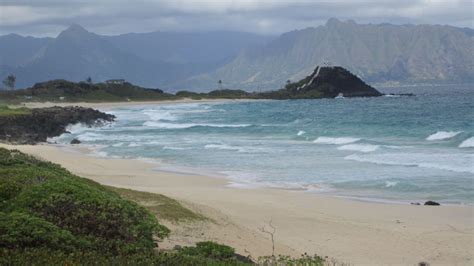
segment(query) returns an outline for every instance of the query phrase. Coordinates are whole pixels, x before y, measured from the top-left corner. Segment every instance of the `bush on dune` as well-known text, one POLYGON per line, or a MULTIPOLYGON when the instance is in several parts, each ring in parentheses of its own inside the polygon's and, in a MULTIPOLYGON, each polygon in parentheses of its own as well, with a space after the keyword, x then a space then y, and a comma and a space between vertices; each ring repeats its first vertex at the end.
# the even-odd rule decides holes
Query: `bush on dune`
POLYGON ((157 222, 156 218, 146 209, 133 202, 123 199, 119 195, 92 181, 77 177, 57 165, 41 161, 17 151, 9 151, 5 149, 0 149, 0 205, 1 209, 0 244, 1 248, 42 246, 58 249, 57 243, 64 243, 66 248, 61 250, 82 249, 93 250, 113 254, 124 254, 138 252, 151 251, 156 246, 153 237, 163 238, 167 236, 169 232, 167 228, 157 222), (18 224, 18 230, 7 225, 18 224), (46 245, 35 245, 39 243, 46 245))
MULTIPOLYGON (((212 242, 200 242, 194 247, 186 247, 169 251, 157 251, 155 239, 167 237, 170 231, 158 222, 150 211, 135 202, 148 201, 166 204, 166 208, 152 208, 153 213, 159 217, 168 217, 171 221, 188 220, 201 220, 205 219, 182 206, 177 202, 164 196, 128 190, 107 188, 93 181, 75 176, 59 165, 42 161, 18 151, 0 148, 0 265, 217 265, 253 265, 251 261, 235 253, 233 248, 212 242), (171 214, 172 209, 176 209, 177 214, 171 214), (165 212, 166 215, 160 216, 158 212, 165 212)), ((262 265, 322 265, 319 257, 296 260, 281 257, 278 261, 264 260, 262 265)))
MULTIPOLYGON (((246 264, 235 259, 232 247, 204 244, 192 252, 190 248, 180 251, 156 252, 155 238, 164 238, 169 234, 169 230, 158 222, 150 211, 134 202, 123 198, 118 193, 95 182, 74 175, 58 165, 40 160, 15 150, 0 149, 0 265, 101 265, 105 264, 128 265, 239 265, 246 264), (218 250, 226 250, 232 253, 223 253, 218 250), (202 247, 208 247, 207 252, 203 252, 202 247)), ((178 206, 181 214, 184 207, 178 206)), ((128 194, 137 195, 127 190, 128 194)))

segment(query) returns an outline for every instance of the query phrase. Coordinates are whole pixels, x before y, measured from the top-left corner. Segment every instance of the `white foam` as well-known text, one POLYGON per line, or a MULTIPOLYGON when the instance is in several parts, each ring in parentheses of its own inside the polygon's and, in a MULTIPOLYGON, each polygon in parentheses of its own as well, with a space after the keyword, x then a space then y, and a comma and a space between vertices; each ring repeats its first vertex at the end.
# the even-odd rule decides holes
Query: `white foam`
POLYGON ((143 122, 143 126, 150 127, 158 128, 173 129, 178 129, 189 128, 197 125, 195 124, 182 124, 168 123, 160 122, 148 121, 144 123, 143 122))
POLYGON ((95 133, 90 132, 86 132, 86 133, 81 134, 76 137, 81 141, 93 141, 107 139, 107 137, 103 135, 95 133))
POLYGON ((128 147, 139 147, 143 145, 133 142, 129 144, 128 143, 128 147))
POLYGON ((390 187, 394 187, 399 183, 395 181, 386 181, 385 183, 385 187, 389 188, 390 187))
POLYGON ((171 129, 183 129, 195 127, 205 127, 226 128, 231 128, 248 127, 252 125, 248 124, 210 124, 188 123, 180 123, 182 124, 174 123, 158 122, 152 121, 148 121, 143 124, 143 126, 158 128, 171 129))
POLYGON ((180 147, 168 146, 164 146, 163 149, 166 150, 188 150, 191 148, 180 147))
POLYGON ((471 137, 467 139, 462 142, 459 146, 459 148, 473 148, 474 146, 474 137, 471 137))
POLYGON ((206 149, 226 150, 232 151, 236 151, 240 153, 266 153, 271 152, 267 149, 265 148, 246 146, 235 146, 224 144, 208 144, 203 147, 206 149))
POLYGON ((297 136, 301 136, 305 134, 307 132, 300 130, 302 131, 298 131, 297 136))
POLYGON ((66 128, 67 131, 71 133, 75 133, 75 134, 83 132, 89 129, 90 129, 90 127, 84 124, 80 123, 76 124, 70 125, 69 124, 66 128))
POLYGON ((360 138, 346 137, 336 137, 338 138, 330 137, 318 137, 317 139, 313 141, 314 143, 321 144, 329 144, 340 145, 352 143, 356 142, 360 140, 360 138))
POLYGON ((361 162, 365 162, 378 164, 389 165, 412 166, 417 167, 450 171, 462 173, 474 173, 474 155, 461 153, 457 154, 444 154, 422 153, 387 153, 385 154, 367 154, 363 155, 357 154, 353 154, 345 157, 345 159, 361 162))
POLYGON ((177 117, 174 115, 169 111, 165 111, 158 109, 147 109, 149 110, 144 110, 143 113, 149 117, 152 121, 160 121, 165 120, 172 121, 177 120, 177 117))
POLYGON ((379 147, 379 145, 366 144, 346 144, 348 145, 344 145, 337 148, 339 150, 354 151, 363 152, 365 153, 372 152, 378 149, 379 147))
POLYGON ((430 141, 441 140, 449 139, 461 133, 463 131, 439 131, 427 137, 426 140, 430 141))
POLYGON ((123 142, 120 142, 115 144, 111 145, 114 147, 120 147, 124 145, 124 143, 123 142))
POLYGON ((93 151, 91 155, 93 156, 100 157, 108 157, 108 153, 104 151, 95 150, 97 151, 93 151))
POLYGON ((239 150, 239 147, 232 146, 223 144, 207 144, 206 146, 205 144, 205 149, 210 149, 227 150, 239 150))

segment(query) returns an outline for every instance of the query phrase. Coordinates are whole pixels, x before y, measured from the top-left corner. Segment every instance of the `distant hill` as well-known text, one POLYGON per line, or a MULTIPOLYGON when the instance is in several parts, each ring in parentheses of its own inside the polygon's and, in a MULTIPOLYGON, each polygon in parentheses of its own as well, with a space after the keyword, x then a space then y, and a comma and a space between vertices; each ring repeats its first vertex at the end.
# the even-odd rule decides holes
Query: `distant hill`
POLYGON ((442 82, 474 82, 474 40, 472 29, 435 25, 357 24, 353 21, 342 22, 336 19, 330 19, 325 25, 314 28, 309 28, 285 33, 264 46, 245 50, 231 62, 210 73, 203 74, 189 79, 178 85, 182 87, 200 88, 215 87, 216 80, 222 80, 227 88, 236 88, 252 90, 263 89, 274 89, 283 86, 287 80, 299 80, 318 65, 326 61, 334 65, 342 66, 369 82, 385 82, 394 81, 403 83, 442 82))
POLYGON ((275 90, 284 86, 287 80, 293 81, 302 79, 318 65, 326 62, 346 68, 359 77, 371 83, 455 83, 474 82, 474 31, 469 28, 435 25, 358 24, 353 21, 341 21, 331 18, 325 25, 286 33, 278 37, 271 37, 239 32, 176 33, 160 32, 103 36, 89 32, 78 25, 73 25, 54 38, 42 38, 24 37, 12 34, 0 37, 0 79, 12 74, 17 75, 17 88, 31 87, 36 82, 54 79, 65 79, 78 82, 90 77, 96 82, 117 78, 121 78, 138 85, 173 91, 183 90, 208 91, 218 88, 218 80, 223 80, 222 87, 228 89, 243 89, 249 91, 275 90))
POLYGON ((133 54, 146 60, 155 61, 162 61, 177 64, 197 64, 222 65, 235 57, 242 49, 253 47, 264 44, 274 37, 264 36, 250 33, 226 31, 200 32, 191 33, 187 32, 162 32, 158 31, 147 33, 132 33, 115 36, 104 36, 103 38, 109 41, 122 50, 133 54))
POLYGON ((0 36, 0 67, 8 67, 13 68, 22 66, 26 65, 30 63, 37 58, 42 56, 46 47, 53 39, 51 38, 43 38, 25 37, 15 34, 7 34, 9 35, 0 36))
POLYGON ((38 83, 29 88, 10 91, 0 91, 0 101, 9 104, 32 101, 37 102, 49 101, 56 102, 77 102, 81 101, 90 102, 139 101, 164 100, 174 100, 182 98, 203 99, 306 99, 333 98, 341 94, 345 97, 364 97, 383 96, 378 91, 342 67, 318 67, 309 76, 295 83, 287 83, 285 88, 264 92, 249 92, 242 90, 235 90, 225 89, 213 90, 207 93, 200 93, 189 91, 179 91, 174 94, 167 93, 159 89, 144 88, 121 80, 117 80, 94 84, 86 82, 74 82, 63 80, 54 80, 38 83))
POLYGON ((17 76, 17 87, 22 88, 30 86, 37 82, 54 79, 65 79, 73 81, 80 81, 90 77, 95 81, 102 81, 115 78, 122 78, 139 85, 150 87, 160 87, 199 74, 209 72, 226 63, 236 56, 241 49, 266 42, 269 37, 237 32, 179 33, 164 33, 160 32, 137 34, 128 34, 116 36, 103 36, 92 33, 77 25, 72 25, 61 33, 55 38, 42 38, 24 37, 17 35, 11 35, 0 36, 0 77, 4 77, 11 73, 17 76))
POLYGON ((177 99, 174 95, 166 93, 158 89, 152 89, 140 87, 127 82, 119 83, 102 83, 92 84, 85 82, 73 82, 65 80, 51 80, 44 82, 38 83, 31 87, 26 89, 20 89, 12 91, 0 91, 0 104, 3 100, 7 103, 15 103, 31 101, 40 102, 46 101, 59 102, 63 101, 68 102, 97 102, 140 101, 163 100, 177 99))

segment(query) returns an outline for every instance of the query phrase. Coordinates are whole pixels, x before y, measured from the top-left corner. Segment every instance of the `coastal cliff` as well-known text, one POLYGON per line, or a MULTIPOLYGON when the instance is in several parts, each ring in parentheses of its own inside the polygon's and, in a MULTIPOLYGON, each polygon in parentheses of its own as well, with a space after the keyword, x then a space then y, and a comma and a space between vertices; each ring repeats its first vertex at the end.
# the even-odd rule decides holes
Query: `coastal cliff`
POLYGON ((16 144, 35 144, 39 142, 45 142, 50 137, 58 136, 66 132, 66 127, 71 124, 82 123, 89 126, 99 125, 104 122, 113 121, 115 117, 111 115, 90 108, 76 107, 51 107, 49 108, 29 109, 23 113, 6 115, 0 115, 0 142, 4 142, 16 144))

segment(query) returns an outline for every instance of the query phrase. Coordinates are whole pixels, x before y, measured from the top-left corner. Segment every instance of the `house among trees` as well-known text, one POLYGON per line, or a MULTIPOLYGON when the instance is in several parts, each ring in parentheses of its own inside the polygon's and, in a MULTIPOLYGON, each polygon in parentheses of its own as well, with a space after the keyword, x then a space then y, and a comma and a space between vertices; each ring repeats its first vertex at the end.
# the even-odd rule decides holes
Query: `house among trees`
POLYGON ((105 82, 105 83, 110 84, 124 84, 126 81, 123 79, 111 79, 106 81, 105 82))

